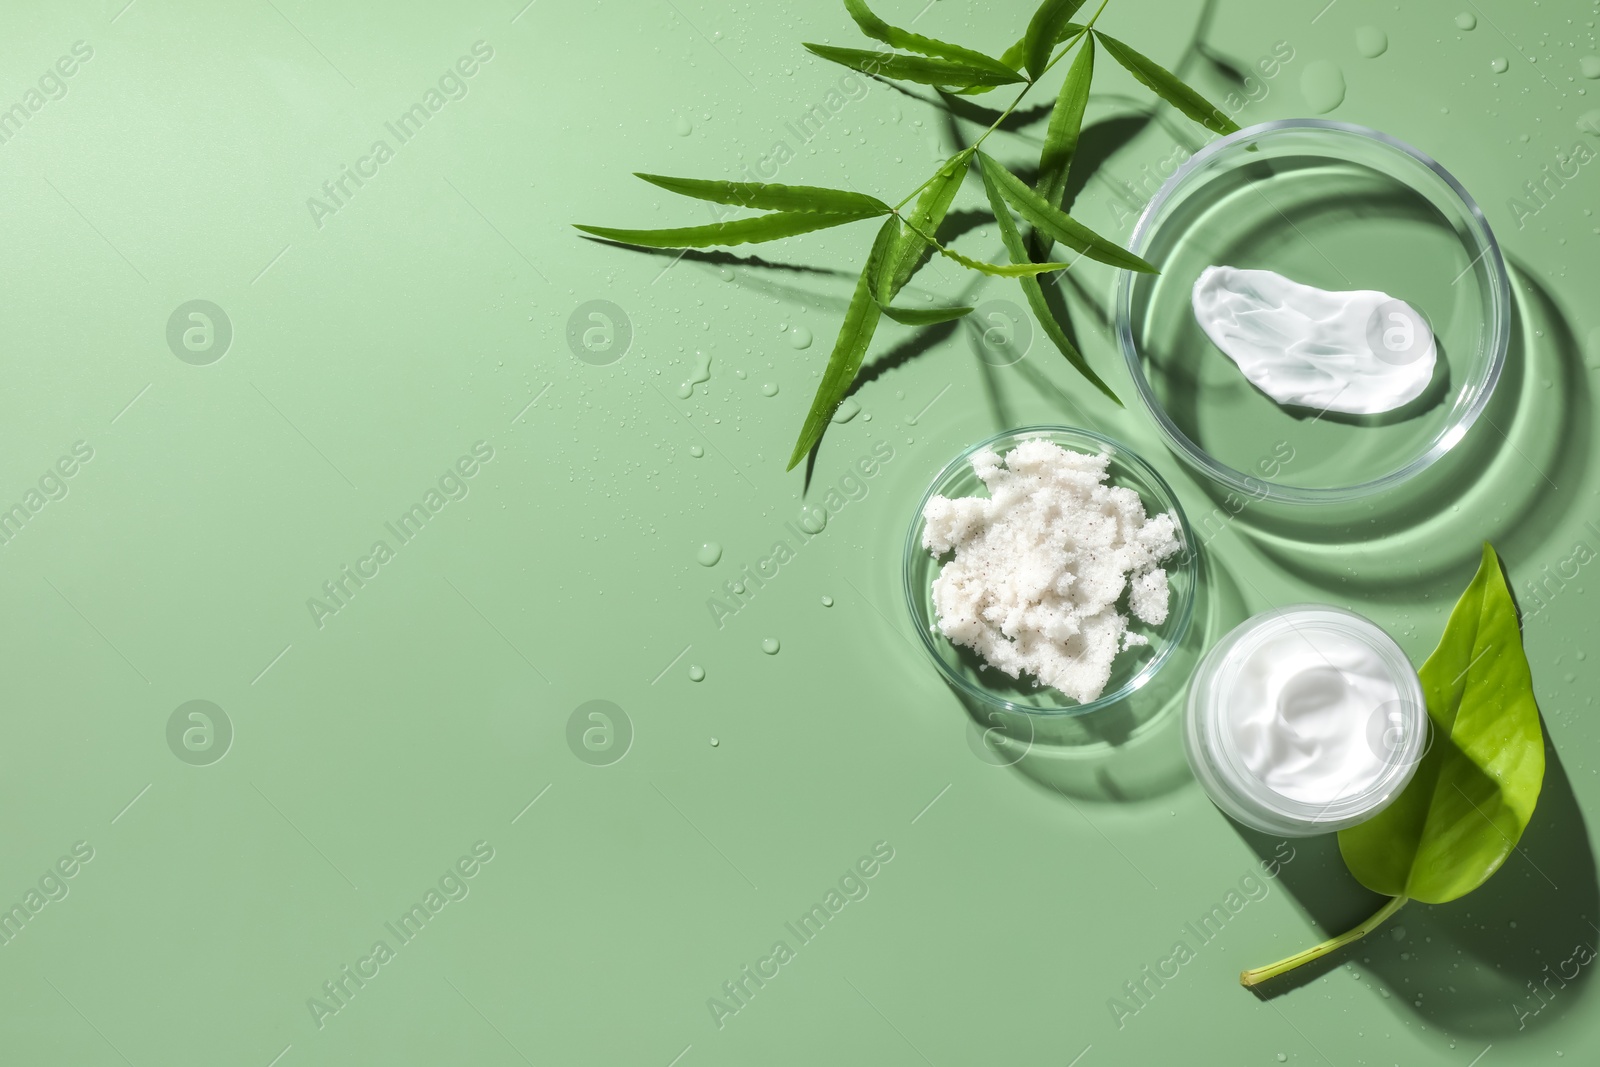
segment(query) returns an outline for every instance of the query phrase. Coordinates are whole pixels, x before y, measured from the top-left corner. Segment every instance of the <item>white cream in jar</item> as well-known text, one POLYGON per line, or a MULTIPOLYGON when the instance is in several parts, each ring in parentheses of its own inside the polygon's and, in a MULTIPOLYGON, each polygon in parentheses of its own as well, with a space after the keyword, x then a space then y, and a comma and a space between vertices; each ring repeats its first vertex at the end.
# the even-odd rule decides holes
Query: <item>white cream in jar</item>
POLYGON ((1393 640, 1370 620, 1350 612, 1324 605, 1303 605, 1264 613, 1246 621, 1225 637, 1201 662, 1191 685, 1186 740, 1191 765, 1216 804, 1239 821, 1268 832, 1304 835, 1342 828, 1370 817, 1389 803, 1411 777, 1427 736, 1427 719, 1418 675, 1393 640))

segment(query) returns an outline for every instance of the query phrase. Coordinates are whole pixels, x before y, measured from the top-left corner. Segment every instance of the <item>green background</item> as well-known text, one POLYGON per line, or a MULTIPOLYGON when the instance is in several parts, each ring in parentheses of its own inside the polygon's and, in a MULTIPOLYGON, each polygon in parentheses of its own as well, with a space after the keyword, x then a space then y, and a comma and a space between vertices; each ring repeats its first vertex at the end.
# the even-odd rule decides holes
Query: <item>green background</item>
MULTIPOLYGON (((1287 41, 1295 56, 1237 109, 1242 124, 1327 108, 1336 66, 1346 91, 1329 116, 1382 128, 1442 160, 1482 202, 1515 274, 1516 339, 1496 403, 1433 481, 1332 523, 1247 508, 1209 536, 1205 639, 1268 605, 1323 600, 1369 613, 1420 661, 1491 538, 1518 586, 1546 579, 1548 605, 1526 619, 1526 641, 1554 755, 1540 808, 1519 852, 1480 892, 1447 907, 1415 907, 1329 968, 1259 1001, 1235 977, 1363 918, 1378 903, 1346 875, 1330 840, 1301 841, 1276 878, 1142 1006, 1123 991, 1279 846, 1229 824, 1186 774, 1169 713, 1124 742, 1036 748, 1013 768, 998 763, 915 644, 899 592, 900 545, 916 499, 948 456, 1002 427, 1047 422, 1093 427, 1130 443, 1170 477, 1193 521, 1226 507, 1163 450, 1146 415, 1095 397, 1038 335, 1016 365, 985 364, 969 331, 882 329, 856 419, 830 428, 810 482, 783 469, 873 224, 806 236, 749 257, 655 256, 580 239, 568 224, 671 225, 710 222, 704 207, 637 183, 630 170, 731 177, 787 144, 779 181, 853 185, 897 201, 955 147, 938 109, 877 82, 800 139, 791 128, 845 73, 803 54, 800 41, 860 42, 839 3, 721 6, 697 0, 369 5, 114 0, 12 7, 0 49, 0 108, 23 106, 0 146, 5 389, 0 392, 0 505, 25 511, 0 552, 5 706, 0 762, 0 902, 21 904, 78 841, 94 855, 0 947, 0 1059, 69 1064, 668 1064, 1534 1063, 1596 1047, 1593 968, 1564 962, 1600 938, 1589 810, 1596 800, 1590 557, 1600 550, 1589 380, 1600 359, 1593 165, 1518 212, 1508 202, 1582 140, 1600 69, 1590 4, 1225 0, 1207 7, 1112 0, 1100 24, 1224 100, 1227 76, 1287 41), (879 444, 894 451, 829 518, 719 629, 706 606, 879 444), (810 944, 785 931, 880 841, 894 854, 810 944), (627 352, 606 365, 568 338, 568 319, 588 300, 612 301, 632 326, 627 352), (404 946, 386 930, 480 842, 494 857, 404 946), (481 441, 492 454, 408 543, 386 530, 481 441), (221 307, 232 342, 180 360, 167 321, 191 299, 221 307), (387 128, 479 42, 492 53, 403 145, 387 128), (782 938, 796 954, 720 1028, 706 1004, 782 938), (307 1002, 382 939, 395 954, 321 1026, 307 1002), (307 602, 382 539, 394 557, 320 621, 307 602), (569 743, 569 719, 591 699, 614 702, 612 749, 569 743), (26 96, 79 40, 91 49, 55 98, 26 96), (370 171, 319 218, 307 203, 349 166, 370 171), (168 720, 191 699, 221 708, 169 742, 168 720), (1375 59, 1357 49, 1363 26, 1388 37, 1375 59), (710 378, 679 399, 703 351, 710 378), (714 568, 695 561, 704 541, 724 548, 714 568)), ((1143 171, 1205 136, 1104 63, 1089 116, 1104 155, 1073 211, 1125 241, 1143 171)), ((996 52, 1021 33, 1032 5, 882 0, 887 19, 996 52)), ((1085 264, 1069 294, 1082 347, 1124 397, 1134 396, 1104 322, 1113 273, 1085 264)), ((1022 303, 1014 286, 933 263, 912 293, 1022 303)), ((992 141, 1008 163, 1037 157, 1039 124, 992 141)), ((957 240, 970 254, 1000 255, 998 235, 980 222, 957 240)))

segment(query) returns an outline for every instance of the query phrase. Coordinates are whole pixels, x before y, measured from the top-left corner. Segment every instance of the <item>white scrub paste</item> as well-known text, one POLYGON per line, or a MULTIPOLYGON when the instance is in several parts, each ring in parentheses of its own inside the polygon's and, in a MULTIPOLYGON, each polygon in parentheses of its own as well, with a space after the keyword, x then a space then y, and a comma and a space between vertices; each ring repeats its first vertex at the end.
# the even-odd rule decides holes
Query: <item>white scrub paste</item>
POLYGON ((1401 690, 1377 651, 1358 637, 1318 628, 1314 640, 1290 626, 1243 650, 1230 690, 1224 695, 1223 727, 1247 768, 1268 787, 1291 800, 1323 805, 1362 792, 1376 781, 1387 765, 1383 748, 1372 740, 1375 721, 1401 700, 1401 690))
POLYGON ((1136 491, 1106 484, 1109 456, 1079 454, 1042 439, 1019 443, 1003 458, 987 448, 972 455, 972 469, 989 489, 989 499, 932 497, 924 509, 923 547, 938 557, 955 550, 931 586, 938 628, 952 642, 975 650, 988 664, 1015 678, 1022 672, 1084 704, 1103 694, 1117 652, 1149 640, 1128 630, 1128 620, 1116 607, 1126 590, 1130 613, 1153 627, 1166 621, 1170 586, 1160 562, 1180 549, 1175 517, 1169 513, 1148 517, 1136 491))
POLYGON ((1432 378, 1436 361, 1434 337, 1426 320, 1410 305, 1377 290, 1327 291, 1301 284, 1272 271, 1210 266, 1201 273, 1192 290, 1192 307, 1197 323, 1253 384, 1281 404, 1300 405, 1320 410, 1369 415, 1399 408, 1422 394, 1432 378))

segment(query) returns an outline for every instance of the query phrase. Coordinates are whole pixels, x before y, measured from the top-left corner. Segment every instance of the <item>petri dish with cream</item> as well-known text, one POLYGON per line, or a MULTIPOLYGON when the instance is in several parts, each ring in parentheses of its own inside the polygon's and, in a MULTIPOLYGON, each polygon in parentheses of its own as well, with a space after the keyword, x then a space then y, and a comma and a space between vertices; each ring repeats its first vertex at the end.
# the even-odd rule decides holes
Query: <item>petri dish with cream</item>
POLYGON ((1215 804, 1235 820, 1264 832, 1287 836, 1309 836, 1354 826, 1382 810, 1406 787, 1427 747, 1428 719, 1419 678, 1402 650, 1385 631, 1363 616, 1327 605, 1296 605, 1258 614, 1231 631, 1203 658, 1190 684, 1185 735, 1186 752, 1195 774, 1215 804))

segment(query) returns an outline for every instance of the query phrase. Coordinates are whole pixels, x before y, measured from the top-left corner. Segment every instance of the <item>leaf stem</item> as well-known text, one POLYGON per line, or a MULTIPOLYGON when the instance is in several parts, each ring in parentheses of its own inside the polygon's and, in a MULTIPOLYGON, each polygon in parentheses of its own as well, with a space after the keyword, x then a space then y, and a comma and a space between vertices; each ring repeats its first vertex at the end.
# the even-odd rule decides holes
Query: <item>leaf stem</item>
MULTIPOLYGON (((966 151, 975 151, 1015 110, 1027 94, 1040 79, 1031 79, 1020 91, 1016 98, 966 151)), ((1101 4, 1084 29, 1065 42, 1061 52, 1054 56, 1041 74, 1046 73, 1071 51, 1089 32, 1110 0, 1102 0, 1101 4)), ((893 207, 895 214, 921 192, 939 176, 937 171, 893 207)))
POLYGON ((1243 987, 1252 988, 1270 979, 1328 954, 1367 935, 1398 911, 1410 899, 1402 894, 1391 899, 1375 914, 1351 930, 1270 965, 1241 972, 1240 981, 1243 987))

